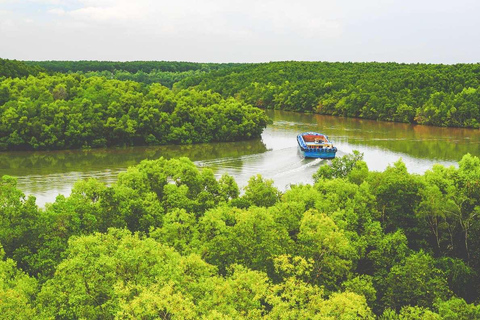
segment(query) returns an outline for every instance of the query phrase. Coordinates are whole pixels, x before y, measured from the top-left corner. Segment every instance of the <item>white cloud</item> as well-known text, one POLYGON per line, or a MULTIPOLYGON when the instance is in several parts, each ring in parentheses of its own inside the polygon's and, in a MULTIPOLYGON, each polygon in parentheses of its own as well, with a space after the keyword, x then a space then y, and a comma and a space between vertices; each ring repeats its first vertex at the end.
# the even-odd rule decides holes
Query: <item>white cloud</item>
POLYGON ((137 29, 154 28, 158 33, 165 32, 177 33, 190 32, 197 34, 211 34, 250 35, 265 32, 272 32, 282 34, 287 34, 293 32, 300 32, 303 37, 328 37, 337 36, 341 29, 341 23, 335 18, 334 13, 337 6, 327 1, 304 1, 305 5, 294 4, 289 1, 273 1, 269 0, 261 2, 249 0, 243 1, 231 1, 209 0, 200 2, 191 0, 165 1, 139 0, 135 1, 119 0, 80 0, 81 8, 65 11, 59 8, 49 10, 49 12, 61 15, 65 14, 73 18, 81 21, 121 23, 126 22, 130 23, 129 28, 137 29))
POLYGON ((8 35, 16 31, 16 26, 14 21, 15 20, 11 18, 13 14, 11 11, 5 10, 0 10, 0 41, 1 39, 1 34, 8 35))
MULTIPOLYGON (((96 7, 115 6, 120 6, 125 4, 129 2, 134 3, 139 1, 116 0, 77 0, 78 2, 83 4, 86 7, 96 7)), ((143 0, 138 0, 141 1, 143 0)))
POLYGON ((65 10, 61 8, 54 8, 47 11, 47 12, 51 14, 62 16, 65 15, 65 10))
POLYGON ((141 12, 134 10, 130 10, 126 7, 87 7, 79 9, 70 11, 69 10, 68 15, 75 18, 84 20, 103 21, 109 21, 128 20, 142 17, 141 16, 141 12))
MULTIPOLYGON (((65 9, 61 7, 48 10, 49 13, 53 13, 59 15, 66 15, 72 18, 88 22, 89 21, 95 22, 98 21, 102 22, 109 21, 122 21, 134 19, 139 19, 148 12, 146 9, 139 5, 139 1, 128 1, 122 0, 118 1, 112 0, 98 0, 94 1, 88 0, 78 0, 74 2, 76 8, 72 9, 65 9)), ((69 1, 71 5, 73 1, 69 1)), ((62 1, 66 3, 68 1, 62 1)))
POLYGON ((25 1, 42 5, 52 5, 63 6, 70 5, 74 4, 78 2, 78 0, 27 0, 25 1))

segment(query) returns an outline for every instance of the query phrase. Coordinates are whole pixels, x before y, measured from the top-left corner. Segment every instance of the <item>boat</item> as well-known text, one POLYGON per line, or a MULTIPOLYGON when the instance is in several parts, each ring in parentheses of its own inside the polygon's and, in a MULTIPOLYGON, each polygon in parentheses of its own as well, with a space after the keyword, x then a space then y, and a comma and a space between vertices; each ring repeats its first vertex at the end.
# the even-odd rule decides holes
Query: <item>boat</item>
POLYGON ((312 132, 306 132, 298 135, 297 140, 300 150, 303 154, 305 158, 312 158, 331 159, 335 158, 337 150, 333 145, 326 135, 320 133, 312 132))

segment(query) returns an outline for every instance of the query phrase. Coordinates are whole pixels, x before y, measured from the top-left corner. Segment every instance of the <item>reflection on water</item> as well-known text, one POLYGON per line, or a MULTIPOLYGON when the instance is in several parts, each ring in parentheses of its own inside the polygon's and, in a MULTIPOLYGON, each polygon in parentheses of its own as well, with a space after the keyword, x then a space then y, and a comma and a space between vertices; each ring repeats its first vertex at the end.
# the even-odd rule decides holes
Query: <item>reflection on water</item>
POLYGON ((274 179, 276 186, 283 190, 291 184, 312 182, 312 175, 325 160, 303 159, 297 149, 296 134, 306 131, 315 131, 327 134, 337 147, 339 156, 358 150, 364 153, 366 162, 371 170, 382 170, 400 158, 405 162, 410 172, 422 173, 436 163, 447 165, 455 165, 466 152, 480 157, 480 131, 473 129, 443 128, 394 123, 275 111, 267 111, 273 122, 264 132, 261 140, 256 140, 231 143, 216 143, 186 146, 162 146, 42 152, 0 152, 0 175, 8 174, 18 177, 18 187, 27 194, 35 194, 39 205, 54 201, 57 194, 68 195, 74 182, 80 179, 94 177, 108 184, 115 181, 118 173, 144 159, 169 158, 187 156, 199 166, 212 168, 218 177, 225 172, 234 176, 240 186, 245 186, 251 175, 260 174, 267 178, 274 179))
POLYGON ((38 175, 42 176, 57 173, 84 172, 123 169, 129 166, 135 165, 144 159, 156 159, 162 156, 166 158, 188 157, 194 161, 198 159, 213 159, 227 157, 236 157, 247 154, 257 154, 267 150, 262 140, 253 140, 234 143, 217 143, 177 146, 179 145, 139 147, 112 148, 85 150, 53 151, 25 152, 16 152, 0 153, 0 168, 2 175, 6 172, 11 175, 20 176, 38 175))
POLYGON ((319 130, 324 132, 338 144, 365 146, 380 148, 388 152, 395 152, 416 158, 423 158, 427 160, 458 161, 464 154, 469 153, 480 156, 480 131, 476 129, 454 128, 435 127, 427 126, 356 119, 326 116, 280 112, 273 112, 272 117, 277 120, 276 125, 285 128, 292 128, 298 131, 319 130))

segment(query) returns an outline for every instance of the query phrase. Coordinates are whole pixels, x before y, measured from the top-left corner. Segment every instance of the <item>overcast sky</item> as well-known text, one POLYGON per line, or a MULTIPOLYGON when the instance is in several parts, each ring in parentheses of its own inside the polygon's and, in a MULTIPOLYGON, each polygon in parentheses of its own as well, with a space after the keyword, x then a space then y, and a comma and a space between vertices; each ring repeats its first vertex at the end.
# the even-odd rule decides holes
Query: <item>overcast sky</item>
POLYGON ((206 62, 261 62, 285 60, 332 61, 389 61, 413 63, 480 63, 480 0, 345 0, 341 1, 279 0, 201 0, 5 0, 0 0, 0 58, 25 60, 164 60, 206 62))

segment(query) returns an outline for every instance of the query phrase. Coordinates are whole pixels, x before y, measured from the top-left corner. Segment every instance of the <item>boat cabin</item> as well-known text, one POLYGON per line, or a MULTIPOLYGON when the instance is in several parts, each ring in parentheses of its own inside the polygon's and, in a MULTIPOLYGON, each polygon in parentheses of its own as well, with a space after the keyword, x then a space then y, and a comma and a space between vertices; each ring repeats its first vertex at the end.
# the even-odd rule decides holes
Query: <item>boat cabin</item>
POLYGON ((327 143, 328 141, 325 136, 315 135, 304 135, 302 136, 306 144, 307 143, 327 143))

